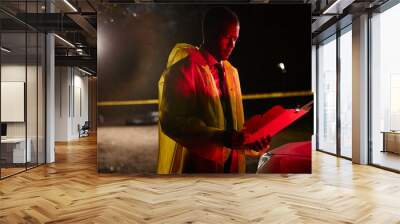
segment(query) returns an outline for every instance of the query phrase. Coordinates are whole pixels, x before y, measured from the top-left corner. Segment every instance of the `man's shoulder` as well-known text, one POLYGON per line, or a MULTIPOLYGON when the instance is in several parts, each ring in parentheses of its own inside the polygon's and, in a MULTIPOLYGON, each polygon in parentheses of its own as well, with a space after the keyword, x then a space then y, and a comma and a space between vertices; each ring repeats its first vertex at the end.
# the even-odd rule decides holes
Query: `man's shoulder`
POLYGON ((202 66, 207 65, 207 63, 203 55, 199 49, 198 49, 191 51, 187 58, 189 64, 193 66, 202 66))
POLYGON ((193 68, 206 65, 206 63, 199 50, 197 49, 192 49, 188 54, 188 55, 177 62, 172 66, 172 69, 183 68, 181 67, 189 68, 193 68))

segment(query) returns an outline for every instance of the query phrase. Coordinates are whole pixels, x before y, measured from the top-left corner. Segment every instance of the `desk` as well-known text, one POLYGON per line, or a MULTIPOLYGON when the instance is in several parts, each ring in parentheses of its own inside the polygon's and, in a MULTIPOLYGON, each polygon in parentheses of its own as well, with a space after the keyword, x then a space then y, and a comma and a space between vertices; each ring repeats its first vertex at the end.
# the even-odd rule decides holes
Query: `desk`
POLYGON ((1 151, 2 149, 1 155, 6 162, 7 163, 20 163, 31 162, 31 145, 32 143, 30 138, 26 139, 28 143, 25 152, 25 138, 7 138, 5 139, 1 139, 1 151))
POLYGON ((390 152, 400 154, 400 131, 384 131, 380 133, 383 133, 383 148, 382 152, 390 152))

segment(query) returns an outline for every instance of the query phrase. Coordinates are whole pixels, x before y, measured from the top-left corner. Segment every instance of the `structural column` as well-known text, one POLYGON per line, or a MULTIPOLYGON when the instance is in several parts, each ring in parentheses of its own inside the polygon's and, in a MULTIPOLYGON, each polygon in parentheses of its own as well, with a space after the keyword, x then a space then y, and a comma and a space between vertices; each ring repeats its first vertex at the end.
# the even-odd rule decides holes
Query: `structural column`
POLYGON ((364 14, 353 19, 352 28, 353 33, 352 34, 352 75, 353 73, 352 82, 352 93, 353 97, 352 102, 352 159, 354 163, 361 164, 368 164, 368 88, 368 14, 364 14))
MULTIPOLYGON (((55 147, 54 143, 55 127, 55 45, 54 36, 51 32, 46 35, 46 97, 46 163, 50 163, 55 162, 55 147)), ((54 7, 51 1, 46 1, 47 12, 54 12, 54 7)))

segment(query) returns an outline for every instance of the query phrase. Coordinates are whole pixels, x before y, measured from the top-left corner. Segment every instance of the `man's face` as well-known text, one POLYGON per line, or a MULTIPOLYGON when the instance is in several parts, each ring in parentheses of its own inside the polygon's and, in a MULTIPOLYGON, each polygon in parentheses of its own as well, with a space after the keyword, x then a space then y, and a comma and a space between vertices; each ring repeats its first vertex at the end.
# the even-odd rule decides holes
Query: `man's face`
POLYGON ((216 56, 221 60, 227 60, 232 52, 235 46, 237 40, 239 36, 239 31, 240 27, 238 23, 232 23, 225 26, 225 30, 217 37, 216 44, 216 56))

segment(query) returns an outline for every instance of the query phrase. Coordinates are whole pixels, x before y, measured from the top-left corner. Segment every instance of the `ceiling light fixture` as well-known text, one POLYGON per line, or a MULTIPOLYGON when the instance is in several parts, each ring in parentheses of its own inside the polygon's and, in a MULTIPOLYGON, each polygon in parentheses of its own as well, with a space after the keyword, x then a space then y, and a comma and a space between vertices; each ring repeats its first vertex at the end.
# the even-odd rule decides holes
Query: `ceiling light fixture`
POLYGON ((76 48, 75 45, 74 45, 70 42, 60 36, 56 34, 53 35, 65 43, 73 48, 76 48))
POLYGON ((65 4, 67 4, 74 12, 78 12, 78 10, 67 0, 63 0, 65 4))
POLYGON ((85 70, 78 67, 78 71, 79 70, 84 73, 90 76, 94 75, 93 74, 85 70))
POLYGON ((1 47, 1 51, 3 51, 7 53, 10 53, 12 51, 4 47, 1 47))
POLYGON ((329 7, 324 10, 322 14, 327 15, 331 14, 333 15, 337 14, 336 15, 342 14, 344 9, 346 8, 354 2, 356 1, 354 0, 336 0, 336 1, 332 3, 329 7))
POLYGON ((324 14, 331 13, 332 9, 334 9, 341 0, 337 0, 332 4, 328 7, 328 8, 324 10, 322 14, 324 14))

